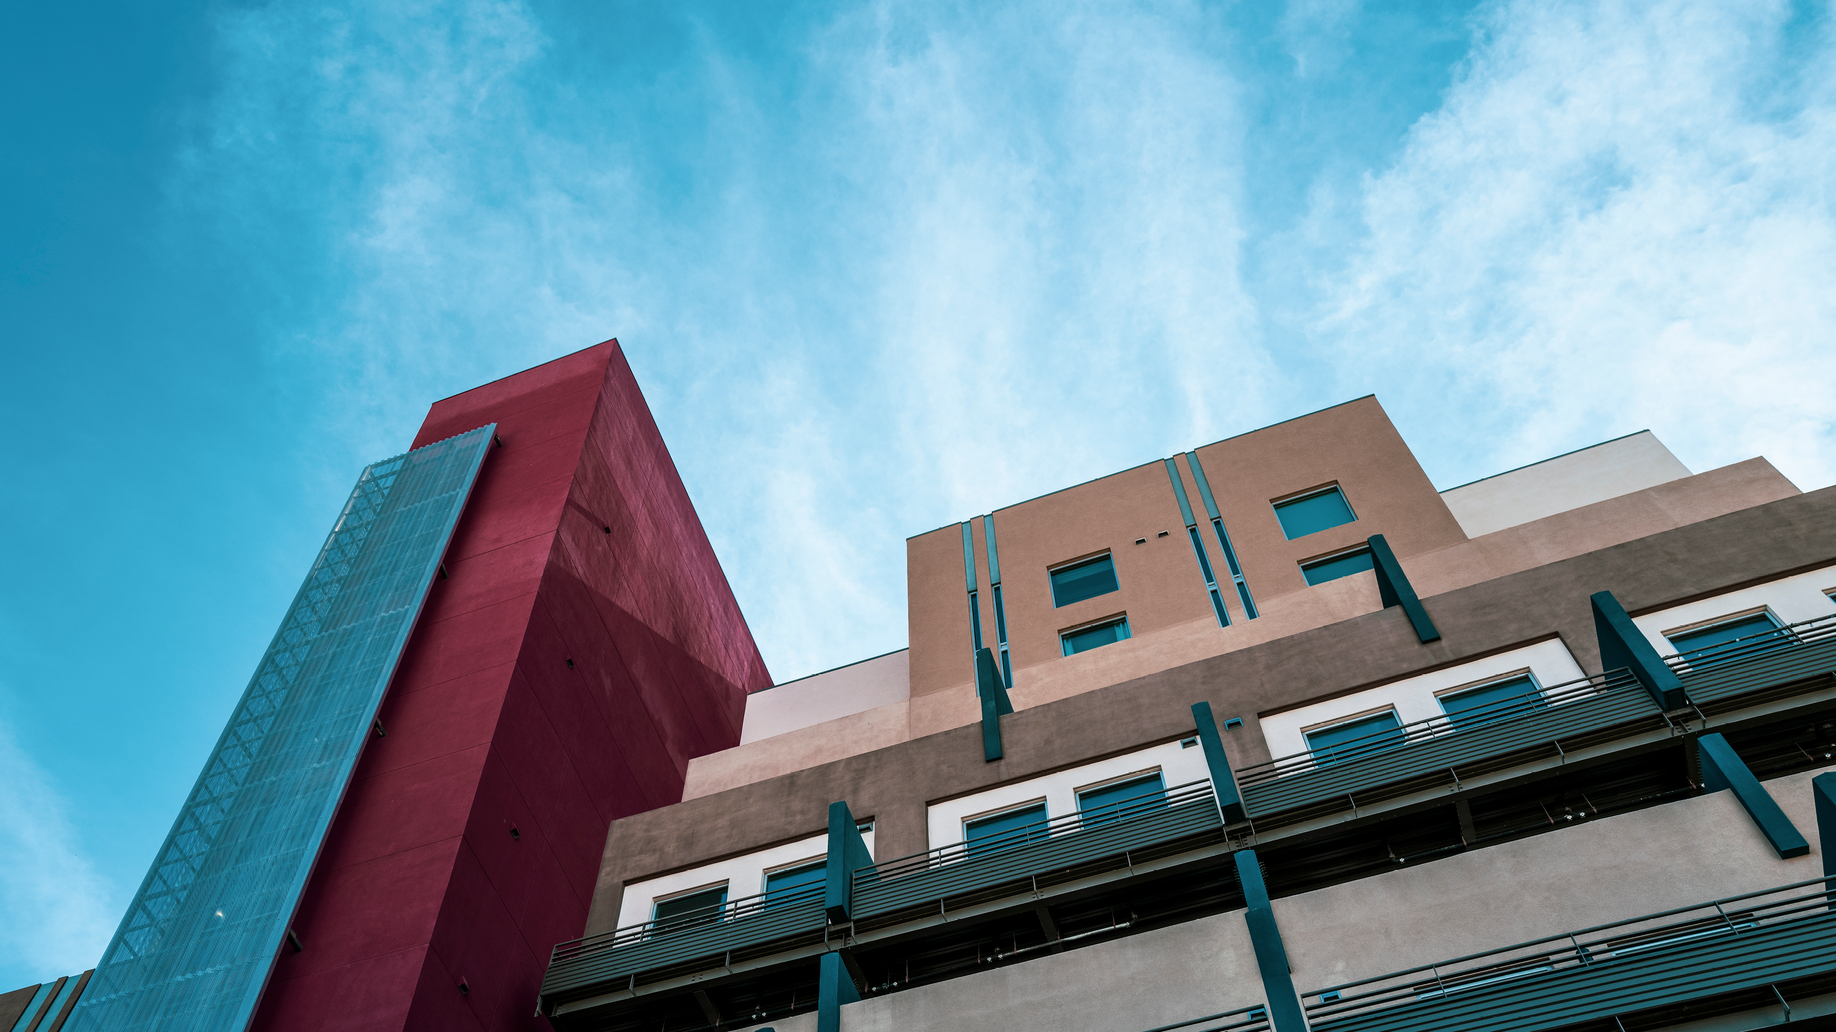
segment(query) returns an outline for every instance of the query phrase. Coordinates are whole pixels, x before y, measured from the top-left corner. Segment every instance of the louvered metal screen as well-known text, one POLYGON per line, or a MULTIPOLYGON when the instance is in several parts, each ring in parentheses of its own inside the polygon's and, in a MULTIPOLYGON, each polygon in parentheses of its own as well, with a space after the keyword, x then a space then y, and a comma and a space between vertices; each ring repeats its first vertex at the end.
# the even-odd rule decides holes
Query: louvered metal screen
POLYGON ((493 436, 494 424, 372 465, 364 471, 115 935, 69 1025, 70 1032, 231 1032, 248 1026, 306 880, 493 436))

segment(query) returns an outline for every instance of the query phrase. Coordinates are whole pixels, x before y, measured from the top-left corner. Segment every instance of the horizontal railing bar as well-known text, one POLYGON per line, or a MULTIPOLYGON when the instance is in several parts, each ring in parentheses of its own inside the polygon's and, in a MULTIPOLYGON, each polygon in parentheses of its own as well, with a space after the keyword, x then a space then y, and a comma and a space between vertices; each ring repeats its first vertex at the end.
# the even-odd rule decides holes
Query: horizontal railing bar
POLYGON ((1167 1032, 1221 1019, 1241 1016, 1245 1018, 1246 1022, 1219 1027, 1222 1029, 1234 1029, 1259 1024, 1266 1024, 1266 1007, 1262 1004, 1192 1019, 1182 1022, 1155 1027, 1143 1032, 1167 1032))
POLYGON ((798 905, 819 902, 825 887, 819 884, 795 889, 763 893, 685 912, 660 921, 654 919, 558 944, 552 954, 557 960, 563 957, 563 951, 572 951, 567 956, 577 956, 583 947, 610 947, 630 941, 653 941, 658 937, 703 926, 728 923, 754 914, 793 909, 798 905))
POLYGON ((1491 726, 1523 716, 1637 686, 1638 682, 1625 667, 1602 674, 1549 686, 1535 694, 1459 717, 1443 714, 1408 722, 1320 750, 1308 750, 1235 769, 1240 784, 1260 784, 1302 770, 1317 769, 1370 756, 1424 741, 1437 740, 1491 726), (1324 752, 1326 760, 1317 758, 1324 752))
POLYGON ((1199 780, 1165 789, 1164 794, 1144 796, 1140 802, 1131 802, 1120 810, 1105 807, 1095 819, 1083 813, 1064 814, 1008 833, 1016 840, 1010 845, 991 846, 984 840, 972 843, 966 840, 884 861, 880 861, 857 868, 857 880, 861 873, 871 872, 883 875, 913 869, 927 869, 954 862, 954 855, 986 857, 1058 835, 1065 829, 1074 827, 1079 831, 1103 827, 1169 807, 1204 799, 1211 795, 1210 780, 1199 780))
POLYGON ((1781 642, 1788 642, 1795 646, 1813 643, 1836 633, 1836 616, 1823 616, 1793 623, 1697 649, 1684 649, 1662 656, 1663 661, 1679 672, 1699 672, 1760 654, 1770 654, 1777 651, 1781 642))
MULTIPOLYGON (((1502 947, 1318 989, 1303 995, 1315 996, 1418 974, 1440 972, 1439 978, 1445 979, 1448 967, 1546 944, 1565 941, 1571 943, 1571 949, 1551 951, 1550 955, 1573 953, 1572 946, 1581 937, 1683 914, 1707 910, 1715 911, 1741 901, 1780 894, 1836 880, 1819 877, 1744 894, 1721 898, 1687 906, 1561 933, 1502 947)), ((1836 889, 1820 889, 1814 892, 1775 901, 1766 907, 1782 907, 1815 899, 1827 900, 1836 895, 1836 889)), ((1513 964, 1535 960, 1532 956, 1509 962, 1513 964)), ((1743 911, 1741 916, 1747 920, 1756 912, 1743 911)), ((1665 929, 1651 929, 1654 935, 1665 929)))

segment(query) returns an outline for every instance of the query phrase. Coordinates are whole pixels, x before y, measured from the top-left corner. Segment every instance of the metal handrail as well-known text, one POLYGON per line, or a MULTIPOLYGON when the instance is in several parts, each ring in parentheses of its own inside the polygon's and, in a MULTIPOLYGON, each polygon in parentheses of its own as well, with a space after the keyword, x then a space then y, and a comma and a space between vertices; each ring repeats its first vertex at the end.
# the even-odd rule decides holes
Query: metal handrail
POLYGON ((1817 878, 1586 928, 1319 989, 1303 994, 1309 1022, 1328 1021, 1402 1004, 1445 999, 1467 992, 1520 979, 1582 968, 1729 935, 1747 935, 1764 928, 1817 915, 1830 916, 1836 892, 1831 879, 1817 878))
POLYGON ((1663 661, 1679 674, 1699 672, 1763 655, 1774 655, 1783 648, 1793 648, 1813 644, 1836 636, 1836 614, 1797 622, 1699 649, 1687 649, 1663 656, 1663 661))
POLYGON ((1519 699, 1455 716, 1443 714, 1388 728, 1323 749, 1314 749, 1242 767, 1235 771, 1240 786, 1250 786, 1427 741, 1436 741, 1483 726, 1488 726, 1558 706, 1623 690, 1643 688, 1627 668, 1552 685, 1519 699))
POLYGON ((1266 1008, 1262 1003, 1243 1008, 1156 1027, 1144 1032, 1173 1032, 1189 1028, 1193 1032, 1251 1032, 1269 1027, 1266 1008), (1192 1026, 1214 1022, 1222 1019, 1238 1019, 1224 1024, 1212 1025, 1204 1029, 1191 1029, 1192 1026))
POLYGON ((998 855, 1020 847, 1088 829, 1102 827, 1175 806, 1214 799, 1209 778, 1167 788, 1162 794, 1145 796, 1138 800, 1103 807, 1098 815, 1081 812, 1059 816, 1000 835, 971 842, 966 840, 897 858, 862 866, 856 873, 856 883, 878 877, 897 877, 946 865, 998 855))
POLYGON ((654 919, 556 945, 551 955, 551 964, 643 942, 653 942, 665 936, 715 924, 736 922, 755 915, 815 904, 819 906, 826 887, 818 884, 800 888, 762 893, 683 913, 660 920, 654 919))

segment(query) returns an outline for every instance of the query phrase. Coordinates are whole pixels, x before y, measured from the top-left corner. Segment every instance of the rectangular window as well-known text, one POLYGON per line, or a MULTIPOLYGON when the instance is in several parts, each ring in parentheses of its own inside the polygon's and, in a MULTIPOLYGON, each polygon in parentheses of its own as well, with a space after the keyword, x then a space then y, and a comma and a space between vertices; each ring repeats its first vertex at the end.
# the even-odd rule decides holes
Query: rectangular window
POLYGON ((655 901, 653 915, 657 932, 670 931, 702 924, 717 922, 723 919, 724 905, 727 899, 727 884, 655 901))
POLYGON ((1115 591, 1119 588, 1111 555, 1106 555, 1049 570, 1055 607, 1060 607, 1115 591))
POLYGON ((1078 792, 1078 804, 1083 824, 1088 828, 1164 808, 1166 792, 1162 773, 1156 773, 1078 792))
POLYGON ((1762 611, 1708 626, 1671 634, 1666 636, 1684 660, 1695 668, 1742 657, 1791 643, 1789 637, 1769 612, 1762 611))
POLYGON ((1287 539, 1292 540, 1334 527, 1355 521, 1356 517, 1340 488, 1335 485, 1328 488, 1274 503, 1274 508, 1287 539))
POLYGON ((782 905, 789 894, 824 884, 826 876, 826 858, 766 874, 764 906, 768 908, 782 905))
POLYGON ((1351 720, 1304 733, 1316 765, 1324 765, 1357 758, 1400 746, 1404 741, 1399 719, 1393 709, 1381 713, 1351 720))
POLYGON ((1543 708, 1543 700, 1534 678, 1526 674, 1439 696, 1439 702, 1450 721, 1456 728, 1476 726, 1543 708))
POLYGON ((1304 577, 1309 585, 1315 585, 1373 569, 1373 558, 1367 546, 1355 550, 1344 552, 1302 564, 1301 569, 1304 577))
POLYGON ((1005 849, 1048 838, 1046 805, 1041 802, 1013 809, 990 816, 964 821, 964 833, 969 855, 974 856, 1005 849))
POLYGON ((1069 656, 1129 638, 1130 633, 1126 616, 1097 624, 1061 633, 1061 643, 1064 655, 1069 656))

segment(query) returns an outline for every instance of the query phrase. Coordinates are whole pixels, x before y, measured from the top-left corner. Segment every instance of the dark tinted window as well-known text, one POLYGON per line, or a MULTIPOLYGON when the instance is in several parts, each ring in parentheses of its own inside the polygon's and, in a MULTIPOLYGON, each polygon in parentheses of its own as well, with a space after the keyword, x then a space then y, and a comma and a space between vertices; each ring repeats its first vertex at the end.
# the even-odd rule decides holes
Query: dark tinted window
POLYGON ((1292 540, 1326 529, 1355 521, 1356 517, 1340 489, 1336 486, 1326 490, 1277 503, 1273 506, 1287 538, 1292 540))
POLYGON ((656 902, 653 919, 657 922, 659 931, 718 921, 722 916, 721 909, 727 898, 727 886, 721 886, 656 902))
POLYGON ((970 856, 1012 847, 1047 837, 1047 811, 1044 803, 1008 811, 988 817, 965 822, 965 836, 970 856))
POLYGON ((1542 697, 1533 680, 1527 675, 1496 682, 1440 697, 1441 706, 1455 726, 1469 726, 1542 708, 1542 697))
POLYGON ((1159 809, 1165 806, 1165 788, 1162 774, 1155 774, 1082 792, 1078 796, 1079 809, 1086 826, 1093 826, 1159 809))
POLYGON ((1129 638, 1130 634, 1126 617, 1093 626, 1060 634, 1064 656, 1068 656, 1129 638))
POLYGON ((766 880, 765 906, 770 907, 778 905, 784 901, 784 897, 788 894, 823 884, 826 876, 826 861, 817 861, 812 863, 768 874, 766 880))
POLYGON ((1368 548, 1338 555, 1301 566, 1303 575, 1310 586, 1373 569, 1373 560, 1368 548))
POLYGON ((1403 739, 1399 721, 1393 710, 1383 713, 1335 725, 1315 731, 1307 732, 1305 736, 1317 764, 1323 765, 1354 758, 1402 745, 1403 739))
POLYGON ((1683 658, 1694 667, 1740 657, 1786 644, 1787 636, 1779 632, 1779 625, 1768 613, 1762 612, 1710 626, 1668 636, 1669 640, 1683 658))
POLYGON ((1050 572, 1055 607, 1060 607, 1118 590, 1118 584, 1111 557, 1106 555, 1097 558, 1055 569, 1050 572))

